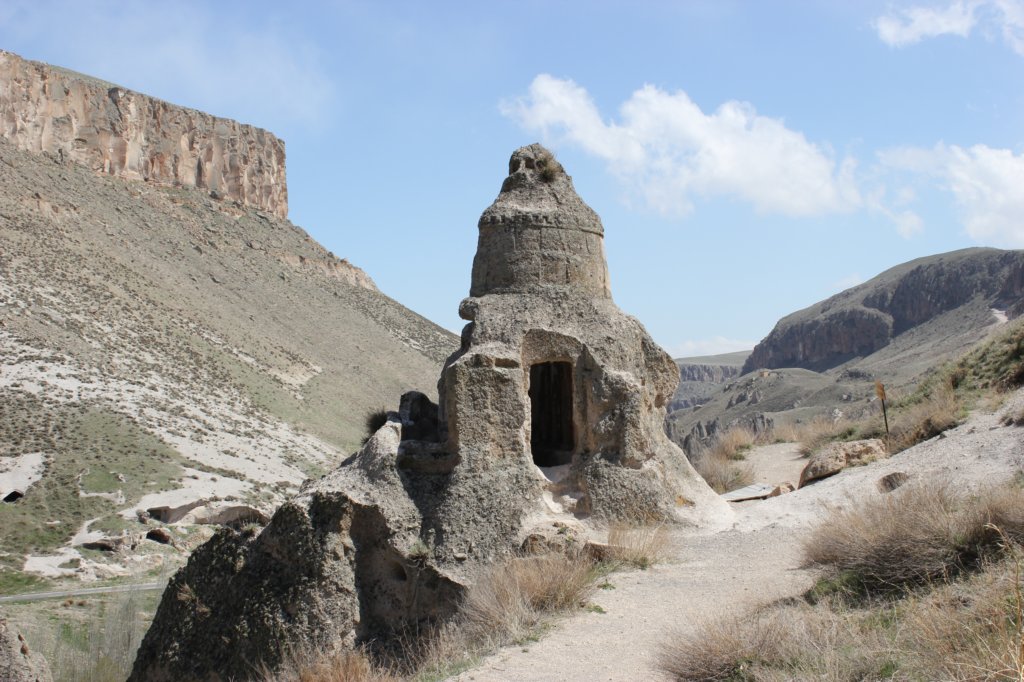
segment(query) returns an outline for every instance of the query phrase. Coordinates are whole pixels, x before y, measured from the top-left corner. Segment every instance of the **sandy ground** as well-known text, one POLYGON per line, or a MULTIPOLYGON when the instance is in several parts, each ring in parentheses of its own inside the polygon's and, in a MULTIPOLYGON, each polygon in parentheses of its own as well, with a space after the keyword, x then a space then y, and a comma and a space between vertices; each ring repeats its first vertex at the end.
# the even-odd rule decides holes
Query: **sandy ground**
MULTIPOLYGON (((1020 410, 1024 403, 1024 392, 1018 392, 995 414, 976 413, 963 425, 884 461, 846 471, 795 492, 775 498, 734 504, 738 516, 732 530, 710 535, 676 534, 676 557, 671 561, 648 570, 611 574, 612 590, 598 590, 591 601, 606 613, 582 611, 564 619, 537 643, 506 648, 486 658, 479 666, 455 678, 460 681, 623 681, 668 679, 656 669, 659 644, 675 634, 693 631, 702 621, 718 616, 742 614, 765 603, 801 594, 813 584, 815 573, 801 567, 801 540, 807 529, 819 523, 829 508, 848 506, 881 493, 876 481, 892 471, 902 471, 919 480, 938 478, 967 490, 1004 483, 1024 471, 1024 428, 1003 425, 1000 417, 1006 410, 1020 410)), ((767 446, 753 450, 746 459, 755 465, 759 482, 772 483, 797 479, 802 462, 792 446, 767 446)))

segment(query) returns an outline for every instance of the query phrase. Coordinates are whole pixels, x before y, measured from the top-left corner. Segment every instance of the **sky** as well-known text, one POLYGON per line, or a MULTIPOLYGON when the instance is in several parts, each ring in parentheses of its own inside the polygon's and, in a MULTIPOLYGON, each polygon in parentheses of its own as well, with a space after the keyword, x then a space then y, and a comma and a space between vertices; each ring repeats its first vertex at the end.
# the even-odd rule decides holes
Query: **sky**
POLYGON ((750 349, 784 316, 914 258, 971 246, 1024 248, 1024 0, 837 1, 490 1, 176 2, 1 0, 0 49, 83 72, 162 99, 268 129, 286 142, 290 218, 329 250, 366 270, 384 293, 450 330, 459 331, 458 303, 468 292, 479 214, 497 197, 513 149, 537 141, 549 146, 572 177, 578 192, 602 217, 614 299, 676 357, 750 349))

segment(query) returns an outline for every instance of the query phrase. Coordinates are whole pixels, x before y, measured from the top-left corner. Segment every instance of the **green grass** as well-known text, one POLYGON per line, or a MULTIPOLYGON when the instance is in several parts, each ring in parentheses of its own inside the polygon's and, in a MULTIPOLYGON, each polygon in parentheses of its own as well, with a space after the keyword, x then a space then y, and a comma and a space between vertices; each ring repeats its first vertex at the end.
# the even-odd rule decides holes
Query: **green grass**
POLYGON ((0 505, 0 526, 5 530, 0 536, 0 564, 20 570, 23 554, 49 552, 64 544, 86 520, 103 517, 101 524, 112 531, 127 527, 124 521, 114 516, 118 508, 126 507, 148 492, 166 489, 180 476, 182 459, 171 447, 134 424, 126 417, 103 408, 47 404, 33 396, 7 391, 0 401, 0 423, 21 424, 21 437, 14 447, 21 452, 31 452, 31 443, 46 443, 47 464, 42 478, 29 488, 27 495, 17 503, 0 505), (87 493, 112 493, 121 489, 127 500, 122 506, 102 497, 81 497, 79 489, 87 493))
POLYGON ((8 595, 32 592, 46 591, 54 586, 50 581, 32 574, 27 574, 15 569, 0 567, 0 595, 8 595))

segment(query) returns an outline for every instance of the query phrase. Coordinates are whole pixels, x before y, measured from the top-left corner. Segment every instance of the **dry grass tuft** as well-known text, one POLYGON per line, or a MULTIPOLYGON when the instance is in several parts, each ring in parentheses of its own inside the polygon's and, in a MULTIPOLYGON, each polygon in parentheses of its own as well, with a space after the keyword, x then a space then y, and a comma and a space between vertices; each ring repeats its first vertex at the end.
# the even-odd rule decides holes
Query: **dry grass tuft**
POLYGON ((708 453, 693 462, 693 466, 713 490, 722 493, 749 485, 753 482, 754 476, 753 468, 748 464, 731 460, 708 453))
POLYGON ((707 456, 728 460, 744 460, 746 451, 753 447, 757 439, 753 431, 746 427, 738 426, 732 428, 717 436, 710 446, 707 456))
POLYGON ((691 634, 674 637, 663 644, 659 658, 660 667, 676 680, 695 681, 762 681, 781 682, 785 680, 866 680, 885 679, 892 666, 892 655, 883 637, 859 626, 857 622, 823 608, 816 608, 804 604, 770 608, 745 618, 729 618, 706 623, 691 634))
POLYGON ((891 494, 876 498, 853 510, 833 511, 820 526, 809 535, 804 544, 805 557, 809 563, 826 567, 827 573, 844 587, 869 594, 899 591, 905 588, 949 579, 967 570, 976 569, 982 561, 999 553, 1003 544, 995 525, 1014 541, 1024 540, 1024 491, 1016 488, 1001 489, 977 499, 956 492, 942 484, 916 484, 905 486, 891 494))
POLYGON ((328 656, 313 654, 294 655, 274 673, 263 670, 257 678, 262 682, 397 682, 400 678, 382 670, 371 662, 370 658, 360 650, 339 652, 328 656))
POLYGON ((490 644, 521 641, 534 633, 547 614, 582 606, 593 591, 596 576, 593 563, 583 557, 570 557, 560 554, 548 554, 539 556, 521 557, 486 568, 470 588, 460 614, 460 625, 469 643, 490 644))
POLYGON ((746 682, 775 682, 810 679, 843 682, 884 679, 974 681, 987 680, 1024 680, 1024 554, 1019 543, 1024 535, 1024 492, 1010 487, 975 497, 955 494, 934 485, 887 496, 857 512, 834 514, 810 542, 813 553, 827 551, 833 576, 840 565, 881 583, 891 599, 853 600, 838 595, 809 604, 777 604, 752 615, 709 622, 690 633, 679 635, 661 645, 660 667, 676 680, 742 680, 746 682), (844 536, 824 547, 826 533, 844 536), (891 589, 900 585, 918 587, 913 591, 891 589))
POLYGON ((656 564, 665 562, 674 555, 674 545, 671 534, 664 524, 638 526, 632 525, 616 524, 611 527, 608 534, 609 560, 642 569, 646 569, 656 564))
POLYGON ((957 425, 965 409, 950 385, 941 385, 930 392, 920 400, 895 411, 891 421, 891 441, 889 446, 890 452, 894 454, 933 437, 957 425))
POLYGON ((908 667, 922 671, 921 679, 976 680, 1024 680, 1024 599, 1022 595, 1020 546, 1009 545, 1011 556, 1009 560, 993 566, 963 584, 945 585, 920 598, 914 598, 904 610, 902 636, 908 667))
POLYGON ((364 417, 364 423, 365 431, 362 443, 365 445, 374 434, 383 426, 387 423, 388 417, 388 410, 382 407, 367 413, 364 417))
MULTIPOLYGON (((894 454, 956 426, 964 414, 964 404, 949 383, 940 381, 931 383, 906 400, 898 401, 890 408, 889 419, 890 425, 889 452, 894 454)), ((868 438, 886 438, 880 414, 853 420, 849 419, 834 420, 826 417, 818 417, 808 422, 781 425, 773 430, 772 436, 776 441, 801 443, 800 453, 807 458, 832 441, 847 441, 868 438)))
POLYGON ((1005 414, 1002 420, 1005 426, 1024 426, 1024 406, 1012 412, 1005 414))
POLYGON ((830 417, 818 416, 806 422, 787 423, 778 425, 772 429, 771 436, 775 442, 792 442, 801 444, 801 452, 804 456, 808 456, 828 442, 834 439, 847 428, 849 423, 845 420, 838 422, 830 417))

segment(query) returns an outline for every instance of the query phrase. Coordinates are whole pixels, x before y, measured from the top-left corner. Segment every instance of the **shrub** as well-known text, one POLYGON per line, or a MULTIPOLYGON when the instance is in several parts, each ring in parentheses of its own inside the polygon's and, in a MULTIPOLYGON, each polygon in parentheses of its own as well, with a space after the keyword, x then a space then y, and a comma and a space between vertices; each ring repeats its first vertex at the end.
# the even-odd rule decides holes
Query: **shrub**
POLYGON ((569 557, 560 553, 522 557, 486 568, 478 577, 469 590, 460 613, 460 628, 469 642, 476 644, 493 644, 521 641, 531 635, 541 623, 545 614, 582 606, 595 588, 596 574, 593 563, 583 557, 569 557))
POLYGON ((708 456, 712 456, 730 460, 741 460, 745 458, 745 452, 751 448, 756 442, 756 437, 753 431, 746 427, 738 426, 732 428, 716 437, 709 448, 708 456))
POLYGON ((883 638, 851 619, 825 609, 799 604, 769 608, 744 618, 727 618, 703 624, 690 634, 677 635, 662 643, 658 665, 674 679, 684 681, 731 681, 838 680, 860 681, 888 678, 894 665, 892 653, 883 638))
POLYGON ((753 482, 754 476, 752 467, 748 464, 731 461, 720 456, 715 456, 707 453, 692 463, 695 469, 716 492, 722 493, 749 485, 753 482))
POLYGON ((895 409, 890 421, 891 427, 889 450, 894 454, 933 437, 957 425, 964 414, 963 406, 952 388, 948 385, 939 385, 926 393, 923 397, 895 409))
POLYGON ((370 412, 364 417, 364 424, 366 429, 364 438, 362 442, 365 445, 368 441, 388 420, 388 410, 383 407, 370 412))
POLYGON ((803 545, 807 563, 824 567, 828 577, 839 580, 863 595, 898 592, 906 588, 944 580, 980 566, 982 561, 999 553, 1003 544, 995 525, 1015 541, 1024 539, 1024 491, 1008 487, 976 499, 954 492, 944 484, 910 484, 890 494, 873 499, 853 510, 833 510, 821 525, 810 534, 803 545))
POLYGON ((562 166, 552 155, 548 154, 537 159, 537 167, 539 168, 541 180, 547 183, 552 183, 560 172, 564 172, 562 166))
POLYGON ((616 524, 611 527, 608 534, 609 560, 644 569, 665 561, 673 555, 673 546, 671 534, 664 524, 648 525, 634 525, 616 524))
POLYGON ((808 552, 824 563, 833 584, 879 586, 890 599, 850 600, 849 594, 808 603, 779 602, 756 613, 704 623, 692 632, 675 635, 662 644, 658 665, 676 680, 739 680, 751 682, 813 679, 835 681, 891 679, 924 680, 1024 680, 1024 587, 1022 583, 1024 524, 1024 492, 1011 486, 970 498, 933 485, 896 493, 851 512, 833 514, 808 542, 808 552))
POLYGON ((276 673, 264 669, 260 671, 258 679, 265 682, 397 682, 400 678, 382 670, 361 650, 343 651, 326 656, 313 653, 291 656, 279 669, 276 673))

